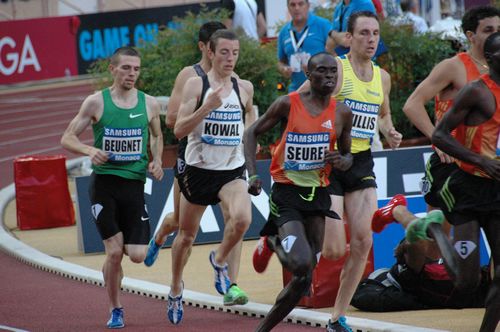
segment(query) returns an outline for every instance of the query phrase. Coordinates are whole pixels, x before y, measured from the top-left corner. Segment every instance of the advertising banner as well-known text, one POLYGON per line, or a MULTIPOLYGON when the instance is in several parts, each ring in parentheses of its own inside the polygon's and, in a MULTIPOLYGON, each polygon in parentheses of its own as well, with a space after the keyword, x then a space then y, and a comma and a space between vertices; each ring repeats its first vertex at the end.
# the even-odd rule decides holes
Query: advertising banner
MULTIPOLYGON (((420 215, 426 213, 426 204, 421 194, 419 185, 420 179, 424 176, 425 164, 432 153, 431 147, 419 147, 417 148, 404 148, 393 151, 387 150, 373 153, 377 183, 378 205, 383 207, 392 196, 399 193, 407 196, 409 210, 415 214, 420 215)), ((159 224, 169 212, 173 212, 173 173, 172 169, 166 169, 164 177, 161 182, 148 179, 145 190, 145 196, 149 214, 152 234, 159 228, 159 224)), ((86 253, 99 252, 104 250, 103 246, 92 217, 90 203, 88 197, 88 187, 89 177, 79 177, 76 182, 78 201, 79 230, 81 239, 80 249, 86 253)), ((257 165, 257 171, 263 182, 263 190, 259 196, 252 196, 252 222, 249 229, 245 235, 245 239, 256 239, 269 214, 269 197, 272 180, 269 172, 270 160, 258 160, 257 165)), ((374 269, 391 266, 395 261, 393 254, 394 249, 404 236, 404 230, 401 225, 393 223, 379 234, 374 234, 373 250, 374 254, 374 269)), ((194 244, 221 242, 223 234, 224 223, 219 206, 209 206, 202 218, 199 231, 194 244)), ((481 261, 484 265, 489 258, 484 241, 481 241, 481 261)), ((175 236, 169 236, 165 244, 166 247, 170 247, 175 236)))
MULTIPOLYGON (((167 26, 173 27, 172 23, 173 17, 183 17, 189 11, 195 13, 199 12, 201 8, 200 4, 187 5, 129 10, 83 15, 79 16, 81 24, 77 34, 76 40, 78 51, 78 72, 85 75, 91 64, 97 60, 109 57, 118 48, 124 46, 140 46, 148 42, 154 42, 156 35, 161 28, 167 26)), ((214 7, 218 4, 210 3, 205 6, 210 9, 214 7)))
POLYGON ((9 21, 0 22, 0 84, 9 84, 28 81, 72 76, 78 74, 75 38, 78 21, 78 17, 57 17, 50 18, 9 21))

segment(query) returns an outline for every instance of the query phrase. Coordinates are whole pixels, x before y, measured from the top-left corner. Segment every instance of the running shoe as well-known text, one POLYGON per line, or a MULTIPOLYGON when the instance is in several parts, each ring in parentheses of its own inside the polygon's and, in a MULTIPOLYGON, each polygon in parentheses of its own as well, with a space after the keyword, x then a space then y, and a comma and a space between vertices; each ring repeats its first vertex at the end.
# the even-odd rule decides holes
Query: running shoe
POLYGON ((145 265, 149 267, 153 265, 158 257, 161 246, 156 244, 154 235, 153 237, 150 241, 148 245, 148 248, 146 256, 144 262, 145 265))
POLYGON ((444 215, 443 215, 442 211, 438 210, 432 210, 424 217, 413 220, 407 227, 406 232, 406 238, 409 243, 413 243, 419 240, 427 240, 431 239, 427 236, 427 230, 428 226, 432 223, 436 223, 442 225, 445 219, 444 215))
POLYGON ((125 326, 123 317, 124 315, 123 308, 114 308, 111 313, 111 316, 107 323, 107 328, 112 329, 117 329, 122 328, 125 326))
POLYGON ((179 296, 174 297, 169 294, 168 296, 167 311, 167 315, 170 322, 175 325, 179 324, 182 321, 183 315, 182 292, 182 290, 179 296))
POLYGON ((260 237, 260 238, 254 251, 253 256, 253 266, 255 271, 259 273, 263 273, 266 269, 268 265, 273 252, 269 247, 267 243, 268 236, 260 237))
POLYGON ((337 321, 333 322, 329 319, 327 327, 327 332, 352 332, 352 330, 346 322, 346 318, 344 316, 340 316, 337 321))
POLYGON ((400 205, 407 206, 407 202, 405 196, 400 194, 396 194, 384 207, 382 207, 376 210, 372 218, 372 230, 376 233, 380 233, 386 226, 394 221, 393 210, 395 207, 400 205))
POLYGON ((229 289, 231 284, 230 279, 228 275, 228 266, 226 262, 223 266, 218 265, 215 261, 215 251, 211 251, 209 255, 209 260, 214 270, 215 282, 215 287, 218 293, 222 295, 225 295, 229 289))
POLYGON ((247 303, 248 301, 248 297, 246 293, 242 290, 235 284, 232 284, 229 289, 228 291, 224 296, 223 300, 223 304, 227 306, 236 305, 243 305, 247 303))

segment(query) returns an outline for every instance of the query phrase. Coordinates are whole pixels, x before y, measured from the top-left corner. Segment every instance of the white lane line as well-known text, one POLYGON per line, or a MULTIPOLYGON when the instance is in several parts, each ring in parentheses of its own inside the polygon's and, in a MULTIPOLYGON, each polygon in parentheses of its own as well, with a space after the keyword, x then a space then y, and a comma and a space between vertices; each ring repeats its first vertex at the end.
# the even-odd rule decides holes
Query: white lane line
POLYGON ((0 325, 0 330, 10 331, 17 332, 29 332, 29 331, 21 329, 16 328, 3 325, 0 325))
MULTIPOLYGON (((14 155, 2 158, 0 158, 0 163, 3 162, 13 160, 18 157, 24 155, 34 155, 43 153, 51 151, 59 150, 63 151, 65 150, 61 147, 54 147, 50 148, 36 150, 28 151, 27 152, 14 155)), ((90 139, 81 141, 85 144, 89 144, 93 142, 93 139, 90 139)))
POLYGON ((30 130, 48 127, 52 127, 56 125, 65 124, 69 124, 69 120, 64 120, 60 121, 57 121, 45 123, 35 124, 37 125, 26 126, 22 126, 14 128, 8 129, 4 129, 2 130, 2 134, 10 134, 15 133, 21 131, 30 130))
MULTIPOLYGON (((28 116, 20 116, 13 119, 4 120, 0 121, 0 124, 6 124, 19 122, 29 120, 33 120, 37 121, 44 120, 49 120, 46 118, 62 115, 72 114, 76 115, 78 113, 78 109, 77 108, 66 111, 59 111, 51 112, 37 113, 36 115, 28 116)), ((70 120, 71 119, 68 119, 68 124, 70 120)))

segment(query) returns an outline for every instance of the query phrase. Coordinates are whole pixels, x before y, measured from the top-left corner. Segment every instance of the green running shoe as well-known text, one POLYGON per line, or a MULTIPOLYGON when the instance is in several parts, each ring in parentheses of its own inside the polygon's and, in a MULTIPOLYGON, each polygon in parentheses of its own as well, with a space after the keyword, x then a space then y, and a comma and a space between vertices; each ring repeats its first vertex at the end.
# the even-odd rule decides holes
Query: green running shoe
POLYGON ((247 303, 248 301, 248 297, 246 293, 242 290, 235 284, 232 284, 228 291, 227 292, 224 296, 223 300, 223 304, 227 306, 234 305, 243 305, 247 303))
POLYGON ((445 219, 442 211, 438 210, 431 211, 424 217, 413 220, 408 226, 406 230, 406 238, 409 243, 413 243, 419 240, 431 240, 427 235, 427 230, 428 226, 432 223, 436 223, 442 225, 445 219))

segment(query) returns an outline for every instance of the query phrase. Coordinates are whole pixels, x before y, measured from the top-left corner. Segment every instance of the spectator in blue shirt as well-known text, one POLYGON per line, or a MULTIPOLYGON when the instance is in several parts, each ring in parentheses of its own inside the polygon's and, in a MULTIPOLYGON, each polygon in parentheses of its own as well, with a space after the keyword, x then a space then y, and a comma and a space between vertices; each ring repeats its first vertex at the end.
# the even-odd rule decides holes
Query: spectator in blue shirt
POLYGON ((305 70, 308 61, 311 56, 324 51, 329 32, 331 29, 331 23, 326 19, 316 16, 309 11, 310 4, 308 0, 287 0, 287 6, 292 19, 281 30, 278 37, 278 68, 281 74, 287 78, 291 78, 291 83, 288 90, 290 92, 297 90, 306 79, 305 70))
MULTIPOLYGON (((329 36, 330 37, 326 48, 331 52, 333 51, 340 56, 349 52, 349 46, 346 39, 347 23, 351 14, 362 11, 368 11, 377 14, 372 0, 342 0, 335 8, 333 16, 333 22, 329 36)), ((388 50, 386 48, 381 39, 375 56, 375 58, 388 50)))

